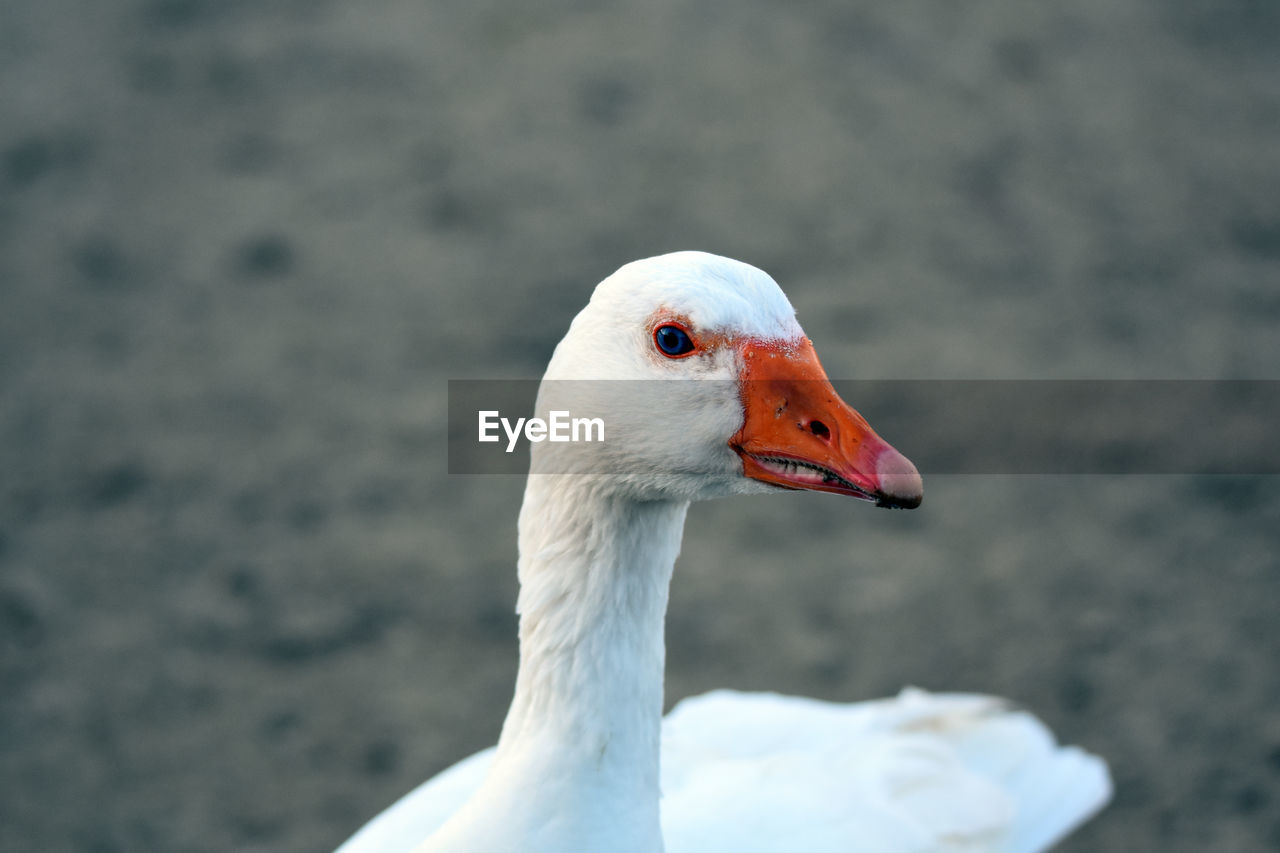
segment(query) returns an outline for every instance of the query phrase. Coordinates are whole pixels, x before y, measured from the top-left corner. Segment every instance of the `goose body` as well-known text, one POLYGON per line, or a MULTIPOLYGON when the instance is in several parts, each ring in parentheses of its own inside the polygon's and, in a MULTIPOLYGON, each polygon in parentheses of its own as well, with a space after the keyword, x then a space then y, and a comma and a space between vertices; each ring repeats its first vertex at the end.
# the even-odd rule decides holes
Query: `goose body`
POLYGON ((1104 762, 1076 748, 1061 748, 1040 721, 991 697, 903 691, 897 698, 846 705, 782 696, 721 691, 683 701, 663 720, 663 626, 669 585, 690 501, 727 495, 809 488, 908 509, 920 504, 921 480, 914 467, 836 395, 776 282, 752 266, 710 255, 686 252, 631 263, 601 283, 552 356, 539 397, 539 414, 567 406, 604 415, 609 441, 596 445, 535 444, 519 523, 520 667, 512 703, 497 746, 467 758, 411 792, 360 830, 337 853, 703 853, 767 851, 1033 851, 1047 848, 1107 803, 1112 789, 1104 762))

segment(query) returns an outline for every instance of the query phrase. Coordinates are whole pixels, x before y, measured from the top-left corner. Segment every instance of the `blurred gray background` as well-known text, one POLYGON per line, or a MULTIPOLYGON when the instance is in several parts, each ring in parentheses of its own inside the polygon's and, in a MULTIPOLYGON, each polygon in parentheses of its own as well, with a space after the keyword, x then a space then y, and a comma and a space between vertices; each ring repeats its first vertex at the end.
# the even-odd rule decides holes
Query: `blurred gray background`
MULTIPOLYGON (((514 678, 515 523, 521 479, 445 474, 444 405, 447 379, 535 377, 592 285, 626 260, 698 247, 754 262, 783 283, 832 375, 845 378, 1280 378, 1280 6, 1269 0, 1082 0, 1078 2, 514 3, 407 0, 0 0, 0 850, 24 851, 326 851, 417 782, 496 738, 514 678)), ((926 501, 916 513, 886 513, 816 494, 724 501, 692 510, 669 615, 668 702, 718 686, 797 692, 845 701, 893 693, 906 684, 1008 695, 1041 715, 1061 737, 1108 757, 1118 786, 1114 805, 1065 846, 1070 850, 1250 851, 1280 847, 1279 477, 928 476, 926 501)))

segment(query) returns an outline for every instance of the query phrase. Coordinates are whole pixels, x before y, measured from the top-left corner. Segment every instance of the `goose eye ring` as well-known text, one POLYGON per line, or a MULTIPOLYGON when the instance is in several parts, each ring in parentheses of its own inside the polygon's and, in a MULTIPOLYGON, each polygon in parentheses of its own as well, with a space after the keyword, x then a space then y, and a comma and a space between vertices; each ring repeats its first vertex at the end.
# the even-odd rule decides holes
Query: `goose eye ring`
POLYGON ((682 326, 672 323, 665 323, 655 327, 653 335, 654 343, 660 353, 669 358, 681 358, 694 352, 696 346, 689 334, 682 326))

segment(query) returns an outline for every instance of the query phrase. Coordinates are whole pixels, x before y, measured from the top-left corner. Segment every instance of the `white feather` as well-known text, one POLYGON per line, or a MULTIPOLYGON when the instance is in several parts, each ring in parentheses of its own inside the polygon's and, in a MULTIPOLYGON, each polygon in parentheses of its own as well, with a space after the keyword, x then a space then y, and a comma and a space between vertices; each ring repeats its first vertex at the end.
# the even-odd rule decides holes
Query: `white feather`
MULTIPOLYGON (((664 720, 662 739, 662 826, 667 852, 876 850, 1033 851, 1045 850, 1105 805, 1112 791, 1105 763, 1073 747, 1059 748, 1048 730, 1028 712, 1007 710, 1003 701, 985 696, 928 693, 910 688, 894 699, 843 705, 796 697, 719 691, 681 701, 664 720)), ((339 853, 410 852, 480 788, 496 752, 492 747, 461 761, 405 796, 339 849, 339 853)))

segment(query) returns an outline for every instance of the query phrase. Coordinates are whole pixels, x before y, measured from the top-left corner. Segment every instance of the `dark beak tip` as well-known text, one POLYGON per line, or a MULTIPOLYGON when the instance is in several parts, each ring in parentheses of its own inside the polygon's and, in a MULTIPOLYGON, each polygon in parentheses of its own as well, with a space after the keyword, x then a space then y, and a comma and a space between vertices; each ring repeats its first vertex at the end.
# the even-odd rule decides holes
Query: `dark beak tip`
POLYGON ((923 498, 922 494, 906 495, 893 495, 882 492, 877 495, 876 507, 892 509, 913 509, 917 508, 921 505, 923 498))

